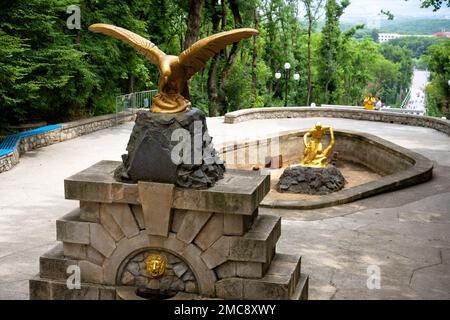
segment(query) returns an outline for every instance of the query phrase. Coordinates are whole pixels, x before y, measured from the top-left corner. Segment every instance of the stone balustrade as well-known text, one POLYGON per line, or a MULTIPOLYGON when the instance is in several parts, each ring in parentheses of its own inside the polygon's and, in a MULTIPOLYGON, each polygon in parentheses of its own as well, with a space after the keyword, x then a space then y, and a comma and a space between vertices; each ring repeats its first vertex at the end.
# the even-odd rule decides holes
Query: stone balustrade
POLYGON ((292 118, 311 118, 316 117, 343 118, 355 120, 375 121, 414 126, 431 128, 444 133, 450 136, 450 121, 434 117, 407 114, 392 112, 390 108, 382 111, 366 110, 353 107, 340 106, 328 107, 323 106, 321 107, 287 107, 265 108, 255 108, 239 110, 225 114, 224 122, 231 124, 245 121, 261 119, 292 118))

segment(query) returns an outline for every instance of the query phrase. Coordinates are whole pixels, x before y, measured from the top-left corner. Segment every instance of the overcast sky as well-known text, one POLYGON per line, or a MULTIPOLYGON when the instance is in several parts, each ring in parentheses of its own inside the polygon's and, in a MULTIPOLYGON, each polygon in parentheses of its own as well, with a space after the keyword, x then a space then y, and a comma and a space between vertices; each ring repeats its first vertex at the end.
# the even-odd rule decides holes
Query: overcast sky
POLYGON ((376 15, 381 9, 391 11, 394 15, 401 16, 433 15, 437 16, 450 18, 450 9, 445 6, 435 13, 434 14, 431 8, 426 9, 420 8, 421 2, 420 0, 407 0, 409 1, 401 0, 350 0, 351 2, 350 6, 345 11, 343 18, 346 18, 358 16, 376 15))

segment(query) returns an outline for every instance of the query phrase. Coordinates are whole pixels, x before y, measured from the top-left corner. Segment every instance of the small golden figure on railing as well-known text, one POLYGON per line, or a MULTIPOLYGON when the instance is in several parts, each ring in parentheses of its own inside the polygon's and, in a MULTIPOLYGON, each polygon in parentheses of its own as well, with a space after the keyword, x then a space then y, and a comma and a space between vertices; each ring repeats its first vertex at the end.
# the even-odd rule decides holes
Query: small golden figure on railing
POLYGON ((333 130, 331 126, 325 126, 318 122, 315 126, 308 131, 304 136, 304 146, 305 144, 303 160, 301 162, 301 166, 307 167, 311 167, 322 168, 327 167, 329 160, 328 156, 331 150, 334 145, 334 135, 333 130), (328 146, 323 150, 322 140, 323 136, 328 129, 330 136, 330 142, 328 146), (308 142, 308 137, 310 138, 308 142))

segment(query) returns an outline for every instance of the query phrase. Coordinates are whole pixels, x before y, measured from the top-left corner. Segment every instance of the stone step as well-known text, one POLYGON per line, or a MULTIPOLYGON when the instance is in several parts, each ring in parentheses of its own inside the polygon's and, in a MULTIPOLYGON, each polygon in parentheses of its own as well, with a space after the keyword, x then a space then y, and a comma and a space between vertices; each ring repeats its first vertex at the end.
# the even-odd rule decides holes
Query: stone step
POLYGON ((63 251, 63 246, 61 242, 40 257, 39 261, 39 265, 40 277, 42 278, 60 280, 66 279, 69 275, 67 272, 69 266, 78 264, 78 261, 65 257, 63 251))
POLYGON ((309 277, 309 276, 305 274, 301 274, 295 290, 293 294, 290 299, 291 300, 308 300, 309 277))
POLYGON ((233 237, 230 246, 230 254, 228 260, 233 261, 255 262, 266 263, 270 263, 274 255, 277 242, 281 234, 281 218, 273 215, 258 215, 249 231, 243 237, 233 237))
POLYGON ((260 263, 265 264, 270 263, 274 255, 276 245, 281 233, 281 217, 270 215, 259 215, 250 229, 244 236, 222 236, 207 249, 202 253, 201 258, 210 269, 215 268, 229 261, 252 263, 260 263))
POLYGON ((29 281, 29 290, 30 300, 116 300, 116 291, 115 287, 88 283, 81 283, 80 289, 68 290, 66 280, 57 280, 47 279, 36 277, 29 281))
POLYGON ((277 298, 282 300, 295 299, 297 296, 304 297, 305 287, 307 290, 307 280, 303 279, 307 276, 301 275, 301 258, 299 255, 281 254, 276 254, 269 268, 264 276, 260 279, 232 278, 228 278, 220 280, 216 283, 216 294, 218 298, 229 299, 260 300, 277 298))

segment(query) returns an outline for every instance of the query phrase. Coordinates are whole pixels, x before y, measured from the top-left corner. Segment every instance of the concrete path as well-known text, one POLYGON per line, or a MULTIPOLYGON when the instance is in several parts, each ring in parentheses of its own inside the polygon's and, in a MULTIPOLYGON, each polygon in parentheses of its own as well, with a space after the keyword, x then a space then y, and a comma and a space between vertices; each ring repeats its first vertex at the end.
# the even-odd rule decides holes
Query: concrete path
POLYGON ((429 72, 424 70, 416 70, 415 68, 414 72, 411 87, 411 93, 410 98, 408 102, 405 107, 406 109, 415 110, 426 112, 426 99, 424 91, 428 83, 429 76, 429 72))
MULTIPOLYGON (((300 252, 303 256, 302 271, 311 274, 310 289, 310 299, 432 299, 450 299, 450 137, 430 129, 390 124, 340 119, 292 119, 258 120, 234 124, 223 124, 221 118, 208 119, 210 132, 217 143, 294 129, 308 129, 317 121, 332 125, 336 128, 371 133, 427 156, 436 162, 433 180, 421 185, 336 207, 316 210, 300 211, 273 210, 283 217, 282 236, 278 246, 279 252, 300 252), (380 289, 368 290, 367 281, 376 286, 378 281, 370 281, 369 274, 380 271, 380 289)), ((101 160, 120 160, 120 155, 124 152, 133 123, 128 123, 121 126, 104 130, 82 137, 33 151, 23 156, 17 166, 10 171, 0 174, 0 299, 28 299, 28 280, 38 272, 38 257, 55 244, 55 220, 78 206, 77 202, 64 199, 63 179, 101 160)), ((271 212, 268 208, 261 212, 271 212)))

